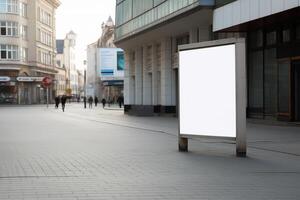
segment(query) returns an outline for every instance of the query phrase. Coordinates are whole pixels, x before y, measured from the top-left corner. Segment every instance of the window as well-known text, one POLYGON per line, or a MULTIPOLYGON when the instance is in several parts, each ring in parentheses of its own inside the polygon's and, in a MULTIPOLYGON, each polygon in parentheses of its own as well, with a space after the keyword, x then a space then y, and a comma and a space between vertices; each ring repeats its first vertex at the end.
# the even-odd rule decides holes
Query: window
POLYGON ((0 45, 1 57, 1 59, 10 60, 17 60, 18 58, 18 46, 12 45, 0 45))
POLYGON ((1 21, 0 23, 1 35, 2 36, 18 36, 18 23, 14 22, 1 21))
POLYGON ((296 39, 299 40, 300 40, 300 25, 299 23, 296 27, 296 39))
POLYGON ((275 45, 277 41, 277 38, 276 31, 271 31, 273 32, 268 32, 266 35, 266 45, 275 45))
POLYGON ((49 32, 39 29, 38 28, 38 32, 39 38, 38 38, 40 42, 46 45, 51 46, 52 46, 52 34, 49 32))
POLYGON ((39 60, 42 64, 51 65, 52 63, 52 56, 50 52, 39 51, 38 53, 39 55, 39 60))
POLYGON ((282 41, 283 43, 290 42, 290 30, 288 29, 286 29, 282 31, 282 41))
POLYGON ((251 32, 250 35, 250 47, 253 49, 258 48, 263 46, 263 32, 262 30, 258 30, 258 31, 251 32))
POLYGON ((27 17, 27 4, 22 2, 21 4, 20 2, 20 15, 23 17, 27 17))
POLYGON ((27 40, 28 38, 28 30, 27 26, 21 25, 20 30, 20 34, 24 40, 27 40))
POLYGON ((0 13, 11 13, 18 14, 18 0, 0 0, 0 13))
POLYGON ((40 8, 39 9, 39 21, 45 24, 50 26, 52 25, 51 14, 47 12, 40 8))
POLYGON ((23 48, 23 46, 20 50, 20 53, 21 61, 26 62, 28 61, 28 49, 27 48, 23 48))

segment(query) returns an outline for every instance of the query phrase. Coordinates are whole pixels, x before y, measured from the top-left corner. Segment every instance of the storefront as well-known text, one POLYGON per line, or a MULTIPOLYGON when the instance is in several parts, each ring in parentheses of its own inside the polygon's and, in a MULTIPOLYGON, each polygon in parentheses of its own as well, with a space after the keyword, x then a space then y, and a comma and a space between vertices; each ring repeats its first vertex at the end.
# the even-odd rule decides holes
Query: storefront
MULTIPOLYGON (((41 86, 41 83, 44 77, 38 77, 16 76, 11 76, 13 77, 5 76, 0 76, 0 104, 26 104, 24 105, 33 104, 42 104, 46 102, 47 90, 41 86)), ((49 91, 49 96, 51 100, 53 96, 53 95, 51 91, 53 91, 52 86, 49 91)))
POLYGON ((103 88, 103 94, 102 98, 104 98, 112 103, 117 103, 117 101, 118 97, 123 96, 124 88, 124 81, 122 80, 107 80, 109 81, 104 81, 102 82, 103 88))

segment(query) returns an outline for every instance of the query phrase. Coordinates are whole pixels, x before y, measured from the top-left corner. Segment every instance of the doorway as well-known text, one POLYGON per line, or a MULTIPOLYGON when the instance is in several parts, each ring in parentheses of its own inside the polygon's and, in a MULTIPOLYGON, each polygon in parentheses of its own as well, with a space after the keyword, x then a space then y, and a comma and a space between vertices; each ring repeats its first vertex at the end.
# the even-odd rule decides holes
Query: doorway
POLYGON ((293 90, 292 90, 294 94, 293 96, 294 106, 294 121, 300 122, 300 60, 297 61, 293 62, 292 67, 293 65, 293 90))

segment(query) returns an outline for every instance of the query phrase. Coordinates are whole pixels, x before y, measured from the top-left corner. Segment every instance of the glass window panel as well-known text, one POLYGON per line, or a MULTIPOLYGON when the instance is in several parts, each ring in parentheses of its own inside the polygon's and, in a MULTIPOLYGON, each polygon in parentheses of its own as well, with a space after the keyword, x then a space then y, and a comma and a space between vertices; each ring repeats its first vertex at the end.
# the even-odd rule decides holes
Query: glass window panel
POLYGON ((280 61, 278 65, 278 111, 281 113, 289 113, 289 71, 290 61, 280 61))
POLYGON ((282 32, 282 41, 285 42, 289 42, 290 40, 290 30, 288 29, 284 30, 282 32))
POLYGON ((266 35, 266 44, 268 45, 272 45, 276 44, 277 40, 276 31, 271 31, 273 32, 268 32, 266 35))
POLYGON ((257 51, 249 54, 249 67, 248 72, 249 84, 248 89, 249 95, 248 100, 249 98, 248 105, 249 103, 250 112, 254 113, 258 113, 262 114, 263 112, 263 61, 263 51, 257 51))
POLYGON ((299 23, 296 27, 296 39, 299 40, 300 40, 300 25, 299 23))
POLYGON ((265 86, 264 90, 265 114, 275 116, 277 112, 277 67, 276 48, 271 48, 273 49, 269 49, 265 50, 265 68, 264 73, 265 71, 264 78, 265 79, 264 86, 265 86))

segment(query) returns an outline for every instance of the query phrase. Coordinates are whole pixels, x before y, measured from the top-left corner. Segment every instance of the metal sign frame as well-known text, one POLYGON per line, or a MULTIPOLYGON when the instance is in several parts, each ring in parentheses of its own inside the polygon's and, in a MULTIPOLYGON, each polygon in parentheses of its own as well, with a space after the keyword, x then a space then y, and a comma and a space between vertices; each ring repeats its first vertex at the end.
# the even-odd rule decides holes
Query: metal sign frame
MULTIPOLYGON (((236 138, 229 138, 210 136, 206 136, 187 134, 181 134, 180 123, 180 80, 179 83, 178 92, 179 96, 178 111, 179 118, 178 131, 178 145, 179 151, 186 152, 188 151, 188 139, 195 138, 214 138, 232 140, 236 140, 236 155, 240 157, 245 157, 247 149, 246 134, 246 91, 247 93, 246 84, 246 43, 244 38, 231 38, 227 39, 219 40, 183 45, 178 46, 179 52, 184 51, 191 50, 230 45, 235 44, 235 54, 236 56, 235 60, 236 64, 235 66, 236 68, 235 72, 236 82, 235 87, 236 85, 236 138)), ((180 69, 179 71, 179 81, 180 79, 180 69)))

